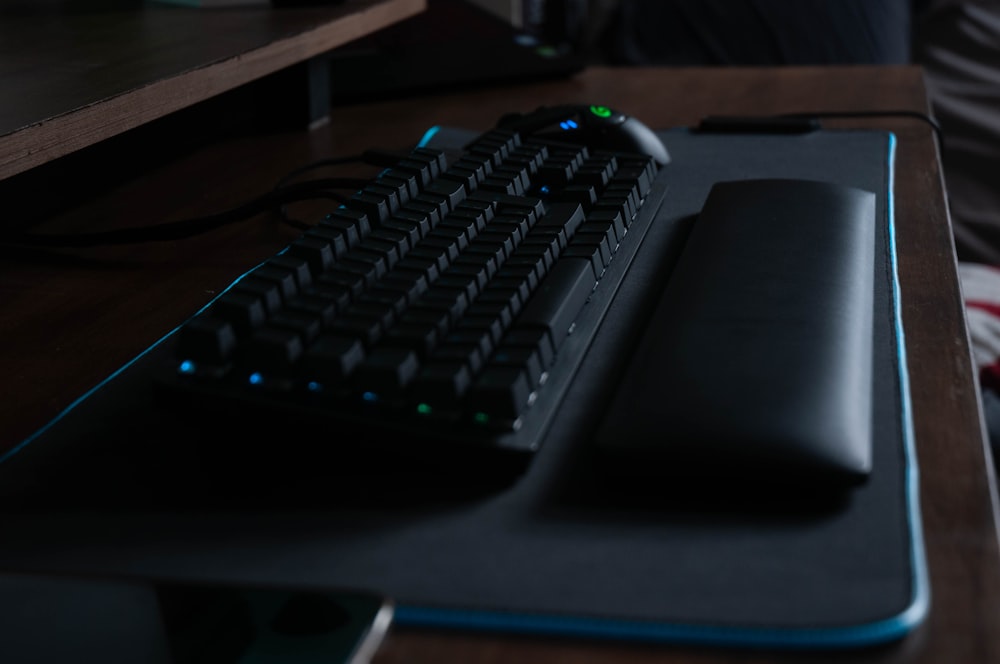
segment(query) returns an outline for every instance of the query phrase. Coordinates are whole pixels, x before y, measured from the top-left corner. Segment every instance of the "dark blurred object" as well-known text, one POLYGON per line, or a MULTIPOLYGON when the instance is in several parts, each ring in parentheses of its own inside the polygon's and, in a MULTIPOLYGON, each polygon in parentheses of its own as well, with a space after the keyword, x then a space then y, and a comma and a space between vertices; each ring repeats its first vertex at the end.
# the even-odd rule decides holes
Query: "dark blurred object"
POLYGON ((930 0, 915 22, 914 60, 923 67, 933 109, 943 128, 945 139, 941 155, 955 235, 957 256, 961 260, 1000 266, 1000 170, 996 167, 1000 159, 1000 3, 971 2, 964 0, 930 0))
POLYGON ((573 48, 580 48, 585 34, 589 17, 588 0, 521 0, 520 5, 521 10, 520 23, 524 31, 549 44, 567 45, 573 48))
POLYGON ((330 56, 331 96, 334 102, 355 102, 501 82, 537 80, 569 76, 583 69, 584 61, 578 50, 568 43, 548 43, 539 36, 518 28, 490 12, 463 0, 428 0, 428 9, 419 15, 335 50, 330 56))
POLYGON ((591 26, 597 31, 592 48, 611 64, 632 65, 744 65, 759 66, 859 64, 902 64, 908 62, 910 52, 911 0, 716 0, 593 0, 601 9, 601 26, 591 26))
POLYGON ((0 649, 7 664, 45 664, 65 661, 79 664, 235 664, 246 661, 258 664, 303 664, 320 661, 335 664, 367 664, 382 641, 392 619, 393 603, 386 598, 366 592, 213 582, 179 582, 85 576, 0 573, 0 649))

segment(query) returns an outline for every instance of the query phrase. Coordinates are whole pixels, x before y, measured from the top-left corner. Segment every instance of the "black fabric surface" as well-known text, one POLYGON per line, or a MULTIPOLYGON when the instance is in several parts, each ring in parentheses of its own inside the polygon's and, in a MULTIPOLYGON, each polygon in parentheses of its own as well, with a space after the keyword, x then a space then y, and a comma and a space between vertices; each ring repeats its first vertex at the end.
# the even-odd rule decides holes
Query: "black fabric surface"
POLYGON ((508 486, 456 481, 469 473, 439 465, 397 468, 388 460, 350 456, 365 442, 312 437, 289 422, 248 432, 216 427, 156 405, 147 369, 163 359, 163 345, 155 347, 0 466, 0 567, 13 568, 372 589, 394 598, 406 622, 460 623, 481 616, 502 629, 585 632, 609 623, 735 629, 734 642, 751 641, 753 628, 779 636, 817 628, 834 630, 894 619, 919 607, 922 544, 908 520, 906 420, 897 345, 889 238, 891 137, 883 133, 824 131, 801 136, 701 135, 681 130, 662 132, 673 160, 664 170, 669 192, 541 451, 523 476, 508 486), (865 485, 833 493, 754 481, 707 483, 652 477, 636 481, 613 477, 592 462, 587 442, 668 275, 680 227, 698 212, 713 181, 760 177, 793 177, 831 180, 877 192, 873 473, 865 485), (597 619, 568 627, 562 619, 597 619), (506 616, 544 617, 508 622, 506 616))

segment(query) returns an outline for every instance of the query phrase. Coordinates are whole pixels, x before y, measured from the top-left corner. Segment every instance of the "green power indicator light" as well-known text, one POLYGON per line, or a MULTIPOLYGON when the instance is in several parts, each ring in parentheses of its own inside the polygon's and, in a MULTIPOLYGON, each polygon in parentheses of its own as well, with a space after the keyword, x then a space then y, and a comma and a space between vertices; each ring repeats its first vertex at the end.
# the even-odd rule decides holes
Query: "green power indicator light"
POLYGON ((593 105, 589 107, 590 112, 596 116, 603 118, 609 118, 612 114, 611 109, 605 106, 595 106, 593 105))
POLYGON ((473 418, 476 423, 481 424, 488 424, 490 420, 489 414, 482 412, 475 413, 473 418))
POLYGON ((423 403, 419 403, 416 407, 417 412, 422 415, 430 415, 432 412, 432 408, 429 404, 423 403))

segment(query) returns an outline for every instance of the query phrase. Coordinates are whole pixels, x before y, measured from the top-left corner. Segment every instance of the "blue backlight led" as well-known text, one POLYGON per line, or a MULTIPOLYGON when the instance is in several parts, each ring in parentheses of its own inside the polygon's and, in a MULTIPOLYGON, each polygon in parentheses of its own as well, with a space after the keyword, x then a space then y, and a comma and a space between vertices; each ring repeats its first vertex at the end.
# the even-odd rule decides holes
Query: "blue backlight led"
POLYGON ((194 362, 189 360, 186 360, 181 362, 178 368, 178 371, 183 374, 193 374, 196 370, 196 366, 194 362))
POLYGON ((307 389, 312 392, 319 392, 323 391, 323 385, 320 383, 315 381, 311 381, 307 383, 307 389))
POLYGON ((418 143, 418 147, 424 147, 429 144, 433 137, 441 130, 441 126, 434 126, 427 130, 424 135, 418 143))
POLYGON ((263 384, 264 380, 263 375, 258 372, 254 372, 249 376, 248 380, 251 385, 258 385, 263 384))
POLYGON ((574 120, 571 119, 560 122, 560 126, 563 130, 578 129, 578 124, 574 120))
POLYGON ((366 402, 370 403, 374 403, 379 400, 379 396, 373 392, 367 391, 361 394, 361 398, 366 402))

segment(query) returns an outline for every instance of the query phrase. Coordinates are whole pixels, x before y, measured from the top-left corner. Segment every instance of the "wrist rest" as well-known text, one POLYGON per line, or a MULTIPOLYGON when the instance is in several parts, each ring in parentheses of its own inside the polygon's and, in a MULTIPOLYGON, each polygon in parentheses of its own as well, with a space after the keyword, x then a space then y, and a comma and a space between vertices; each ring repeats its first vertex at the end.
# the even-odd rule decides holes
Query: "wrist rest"
POLYGON ((692 229, 676 267, 633 354, 596 437, 598 453, 626 473, 728 476, 850 485, 864 479, 871 470, 872 356, 875 222, 875 193, 833 183, 791 179, 757 179, 715 183, 692 229))

